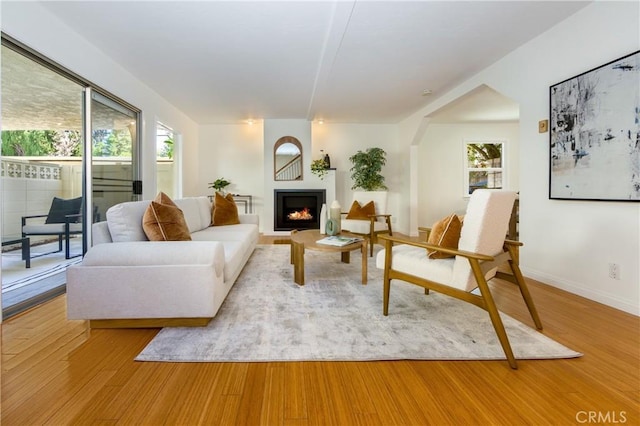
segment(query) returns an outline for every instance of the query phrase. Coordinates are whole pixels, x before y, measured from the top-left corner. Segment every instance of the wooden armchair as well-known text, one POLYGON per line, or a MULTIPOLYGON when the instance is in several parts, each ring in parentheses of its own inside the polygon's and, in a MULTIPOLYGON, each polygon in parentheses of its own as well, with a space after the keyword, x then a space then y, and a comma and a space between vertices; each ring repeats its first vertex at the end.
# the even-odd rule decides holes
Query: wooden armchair
POLYGON ((486 280, 496 277, 507 280, 517 285, 526 304, 537 329, 542 330, 542 324, 527 286, 517 263, 516 248, 523 243, 505 240, 512 208, 516 196, 515 192, 479 189, 473 192, 468 205, 457 249, 445 248, 427 243, 412 241, 391 236, 381 235, 380 239, 384 241, 385 250, 380 252, 376 260, 376 267, 384 270, 383 291, 383 314, 388 316, 391 280, 396 279, 424 287, 426 295, 431 290, 469 302, 487 311, 510 366, 515 369, 517 364, 499 313, 486 280), (450 258, 434 259, 427 256, 427 249, 454 256, 450 258), (507 262, 512 273, 499 272, 497 268, 507 262), (479 294, 471 291, 479 288, 479 294))
POLYGON ((81 253, 71 257, 70 248, 70 235, 82 234, 83 228, 81 221, 82 197, 67 200, 54 197, 48 214, 23 216, 21 220, 22 232, 22 237, 33 236, 43 236, 54 235, 58 237, 58 250, 36 256, 36 257, 61 251, 63 250, 63 238, 65 243, 65 259, 80 256, 81 253), (41 219, 46 218, 43 224, 42 220, 36 221, 33 219, 41 219))
POLYGON ((350 218, 350 212, 341 213, 348 216, 341 219, 341 229, 356 234, 368 237, 369 239, 370 256, 373 256, 373 244, 378 242, 377 235, 384 234, 393 235, 391 221, 391 215, 387 213, 387 191, 354 191, 353 201, 358 202, 360 206, 365 206, 372 201, 374 207, 371 212, 357 219, 350 218))

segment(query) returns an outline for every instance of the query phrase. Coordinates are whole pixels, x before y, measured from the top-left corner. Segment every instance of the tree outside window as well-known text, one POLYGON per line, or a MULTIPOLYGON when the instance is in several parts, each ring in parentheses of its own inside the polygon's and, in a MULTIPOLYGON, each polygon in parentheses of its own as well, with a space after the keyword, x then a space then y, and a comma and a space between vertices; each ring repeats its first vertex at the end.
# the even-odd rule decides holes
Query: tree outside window
POLYGON ((472 141, 465 141, 465 196, 469 196, 477 188, 502 189, 505 183, 504 168, 504 147, 505 143, 502 141, 490 141, 486 142, 472 141))

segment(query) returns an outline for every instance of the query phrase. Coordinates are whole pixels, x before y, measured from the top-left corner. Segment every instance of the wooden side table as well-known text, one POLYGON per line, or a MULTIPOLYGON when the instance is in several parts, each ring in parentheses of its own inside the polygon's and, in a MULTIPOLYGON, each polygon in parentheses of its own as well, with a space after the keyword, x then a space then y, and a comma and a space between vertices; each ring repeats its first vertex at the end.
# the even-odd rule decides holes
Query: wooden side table
POLYGON ((350 253, 356 250, 360 250, 362 254, 362 284, 367 285, 367 250, 368 240, 358 235, 352 234, 348 232, 341 232, 341 236, 353 237, 360 238, 360 240, 351 244, 343 246, 334 246, 322 244, 317 244, 317 241, 325 237, 316 229, 311 230, 297 231, 295 230, 291 232, 291 262, 294 266, 294 282, 300 285, 304 285, 305 278, 304 265, 304 258, 305 250, 311 250, 341 253, 341 261, 344 263, 350 263, 350 253))

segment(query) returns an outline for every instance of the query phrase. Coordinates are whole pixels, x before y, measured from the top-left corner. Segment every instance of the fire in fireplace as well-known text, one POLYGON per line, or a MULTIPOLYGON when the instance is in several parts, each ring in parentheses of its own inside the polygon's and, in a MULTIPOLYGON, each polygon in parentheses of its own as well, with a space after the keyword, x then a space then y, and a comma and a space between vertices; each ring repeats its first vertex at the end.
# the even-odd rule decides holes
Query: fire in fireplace
POLYGON ((290 220, 311 220, 315 217, 311 214, 309 208, 306 207, 302 209, 303 210, 293 212, 288 214, 287 217, 290 220))
POLYGON ((288 190, 276 189, 274 192, 274 230, 279 231, 283 231, 297 229, 319 229, 319 218, 322 204, 326 202, 326 190, 288 190))

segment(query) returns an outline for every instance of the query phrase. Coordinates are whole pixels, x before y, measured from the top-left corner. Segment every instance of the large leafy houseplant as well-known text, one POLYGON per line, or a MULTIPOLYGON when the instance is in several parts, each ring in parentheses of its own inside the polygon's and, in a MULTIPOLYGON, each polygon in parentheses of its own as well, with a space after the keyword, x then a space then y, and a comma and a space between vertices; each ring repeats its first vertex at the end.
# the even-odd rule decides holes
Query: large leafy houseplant
POLYGON ((388 190, 384 182, 385 178, 381 173, 382 167, 386 162, 386 152, 380 148, 369 148, 365 151, 359 151, 348 159, 353 163, 351 170, 351 177, 354 184, 351 189, 356 189, 360 188, 366 191, 388 190))

